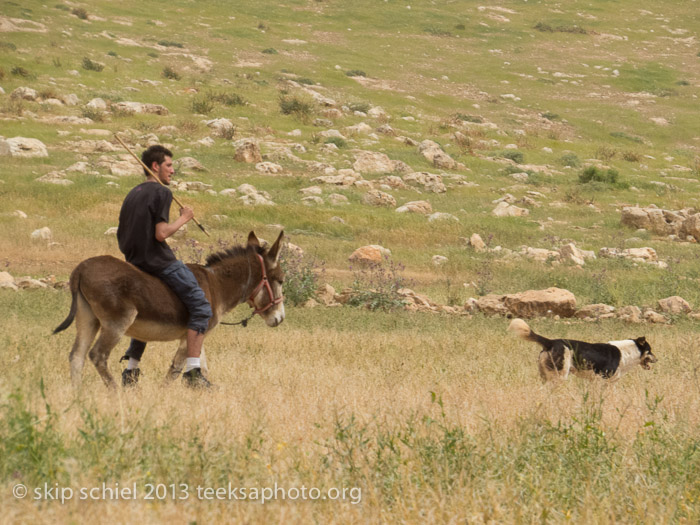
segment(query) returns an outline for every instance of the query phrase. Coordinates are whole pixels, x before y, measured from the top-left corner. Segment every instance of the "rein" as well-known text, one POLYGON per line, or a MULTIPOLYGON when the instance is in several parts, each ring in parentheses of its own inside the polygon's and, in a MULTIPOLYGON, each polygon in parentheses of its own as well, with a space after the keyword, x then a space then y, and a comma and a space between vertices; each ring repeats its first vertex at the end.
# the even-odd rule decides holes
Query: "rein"
POLYGON ((249 320, 253 318, 257 314, 264 312, 283 301, 283 295, 275 299, 275 297, 268 279, 266 270, 262 256, 260 254, 256 254, 261 266, 262 274, 261 280, 246 301, 255 310, 249 316, 241 321, 235 323, 219 322, 219 324, 232 326, 239 325, 246 327, 249 320), (265 287, 268 293, 269 301, 267 305, 261 308, 256 308, 253 300, 263 287, 265 287))

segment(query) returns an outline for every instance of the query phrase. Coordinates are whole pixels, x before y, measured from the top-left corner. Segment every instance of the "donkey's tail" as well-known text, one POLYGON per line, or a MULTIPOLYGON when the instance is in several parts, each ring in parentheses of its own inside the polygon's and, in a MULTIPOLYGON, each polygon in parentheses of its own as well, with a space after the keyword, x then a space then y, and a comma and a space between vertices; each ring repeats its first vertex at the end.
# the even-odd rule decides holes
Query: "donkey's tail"
POLYGON ((515 318, 509 325, 507 331, 525 340, 538 343, 547 349, 551 347, 552 341, 533 332, 526 322, 521 319, 515 318))
POLYGON ((70 279, 70 288, 72 299, 70 310, 68 316, 59 326, 54 329, 53 334, 55 334, 64 330, 70 326, 74 320, 77 307, 77 295, 79 292, 79 278, 78 267, 72 273, 70 279))

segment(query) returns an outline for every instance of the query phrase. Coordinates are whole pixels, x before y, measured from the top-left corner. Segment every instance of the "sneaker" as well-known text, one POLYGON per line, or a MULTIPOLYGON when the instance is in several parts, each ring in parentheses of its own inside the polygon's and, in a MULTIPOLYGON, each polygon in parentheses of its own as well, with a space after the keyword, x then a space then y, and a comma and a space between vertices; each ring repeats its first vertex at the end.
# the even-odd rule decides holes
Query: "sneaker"
POLYGON ((201 368, 194 368, 189 371, 184 373, 182 377, 185 385, 191 388, 198 389, 211 389, 213 385, 202 375, 201 368))
POLYGON ((127 369, 123 370, 122 375, 122 386, 127 388, 136 386, 138 382, 141 372, 139 368, 133 369, 127 369))

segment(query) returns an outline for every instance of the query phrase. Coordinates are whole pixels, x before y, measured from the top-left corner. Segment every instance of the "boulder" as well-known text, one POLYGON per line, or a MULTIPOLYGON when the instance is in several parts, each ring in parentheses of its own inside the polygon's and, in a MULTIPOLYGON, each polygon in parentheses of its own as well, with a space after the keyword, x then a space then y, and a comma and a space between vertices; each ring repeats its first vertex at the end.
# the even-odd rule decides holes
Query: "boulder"
POLYGON ((23 100, 34 101, 38 99, 38 95, 37 91, 31 88, 27 87, 18 87, 11 92, 10 97, 12 99, 18 99, 23 100))
POLYGON ((426 215, 431 214, 433 211, 431 204, 427 201, 411 201, 397 208, 396 211, 398 213, 416 213, 426 215))
POLYGON ((273 162, 269 162, 265 161, 266 162, 260 162, 255 165, 255 169, 259 172, 264 174, 273 175, 281 174, 284 170, 282 166, 273 162))
POLYGON ((35 230, 31 234, 31 238, 37 240, 43 240, 50 241, 52 238, 52 232, 49 227, 45 227, 35 230))
POLYGON ((379 245, 367 245, 357 249, 349 256, 349 261, 362 264, 377 264, 382 262, 385 256, 391 256, 391 251, 379 245))
POLYGON ((0 289, 4 288, 11 289, 17 292, 18 288, 13 277, 8 272, 2 271, 0 274, 0 289))
POLYGON ((443 212, 435 212, 428 216, 428 222, 445 221, 450 221, 459 222, 459 218, 451 214, 443 212))
POLYGON ((585 256, 583 252, 576 247, 573 243, 570 243, 559 249, 559 256, 561 260, 571 262, 577 265, 583 266, 585 263, 585 256))
POLYGON ((510 312, 519 317, 553 316, 557 315, 561 317, 572 317, 576 311, 576 298, 570 291, 554 287, 543 290, 531 290, 520 293, 508 295, 504 298, 504 303, 510 312))
POLYGON ((433 255, 431 259, 432 264, 437 267, 441 266, 447 263, 448 262, 448 258, 444 256, 438 255, 433 255))
POLYGON ((529 210, 515 206, 504 201, 500 201, 491 213, 497 217, 518 217, 525 216, 529 215, 529 210))
POLYGON ((478 310, 486 315, 507 315, 509 311, 504 302, 506 295, 489 294, 479 298, 476 302, 476 306, 478 310))
POLYGON ((234 159, 239 162, 250 163, 259 163, 263 161, 259 145, 255 140, 249 139, 244 139, 240 141, 237 141, 234 145, 236 149, 235 150, 234 159))
POLYGON ((440 175, 433 174, 426 172, 414 172, 404 176, 403 179, 405 183, 423 186, 426 191, 437 193, 445 193, 447 190, 440 175))
POLYGON ((205 167, 196 159, 192 157, 183 157, 176 160, 177 169, 181 171, 201 171, 199 172, 207 171, 205 167))
POLYGON ((391 195, 387 193, 377 190, 369 190, 363 197, 362 201, 366 204, 374 206, 389 207, 396 207, 396 202, 395 198, 391 195))
POLYGON ((130 176, 143 176, 143 167, 139 164, 134 161, 128 160, 123 160, 121 161, 117 161, 110 163, 109 168, 111 174, 115 176, 121 177, 130 176))
POLYGON ((636 306, 626 306, 618 309, 617 313, 617 317, 621 320, 630 322, 635 323, 642 323, 642 313, 640 309, 636 306))
POLYGON ((662 312, 675 315, 680 314, 686 314, 692 311, 690 304, 680 296, 672 296, 659 300, 658 303, 659 307, 662 312))
POLYGON ((424 140, 419 146, 419 152, 430 162, 436 167, 440 169, 447 169, 451 170, 457 168, 457 162, 444 152, 440 145, 431 140, 424 140))
POLYGON ((316 292, 316 299, 322 304, 326 306, 331 306, 339 304, 335 299, 336 294, 336 290, 329 284, 325 284, 318 288, 316 292))
POLYGON ((394 163, 386 154, 377 152, 361 151, 356 154, 355 161, 353 165, 354 170, 362 174, 376 174, 389 173, 393 172, 395 168, 394 163))
POLYGON ((203 122, 207 125, 212 131, 214 135, 219 137, 226 138, 231 138, 235 131, 235 127, 233 123, 228 119, 224 118, 219 118, 203 122))
POLYGON ((329 194, 327 197, 328 202, 333 205, 345 205, 349 204, 349 202, 348 198, 344 195, 336 193, 332 193, 334 194, 329 194))
POLYGON ((48 157, 48 151, 45 145, 38 139, 21 137, 15 137, 7 139, 0 139, 0 155, 7 155, 19 158, 48 157))
POLYGON ((603 304, 591 304, 580 308, 575 314, 575 317, 583 319, 587 318, 600 319, 614 317, 615 307, 603 304))
POLYGON ((476 252, 483 252, 487 251, 487 247, 479 234, 475 233, 471 235, 471 236, 468 242, 469 245, 473 247, 476 252))
POLYGON ((169 114, 169 110, 164 106, 155 104, 134 102, 118 102, 112 104, 111 108, 113 112, 118 112, 128 114, 155 114, 164 116, 169 114))

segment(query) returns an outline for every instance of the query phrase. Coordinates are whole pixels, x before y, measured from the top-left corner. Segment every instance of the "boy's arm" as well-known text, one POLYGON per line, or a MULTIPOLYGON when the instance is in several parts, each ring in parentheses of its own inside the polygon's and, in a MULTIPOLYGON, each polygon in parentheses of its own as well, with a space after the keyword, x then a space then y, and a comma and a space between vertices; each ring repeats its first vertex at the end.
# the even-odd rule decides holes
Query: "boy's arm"
POLYGON ((194 213, 192 209, 188 207, 184 207, 180 209, 180 215, 177 220, 171 223, 163 222, 157 223, 155 227, 155 236, 157 241, 162 242, 179 230, 181 227, 194 217, 194 213))

